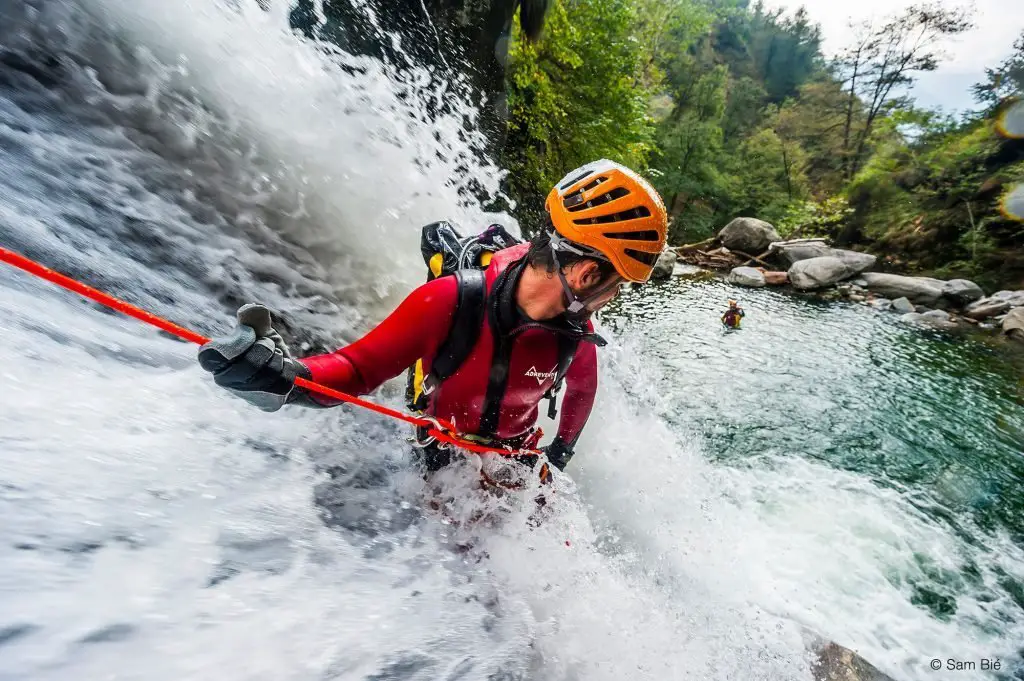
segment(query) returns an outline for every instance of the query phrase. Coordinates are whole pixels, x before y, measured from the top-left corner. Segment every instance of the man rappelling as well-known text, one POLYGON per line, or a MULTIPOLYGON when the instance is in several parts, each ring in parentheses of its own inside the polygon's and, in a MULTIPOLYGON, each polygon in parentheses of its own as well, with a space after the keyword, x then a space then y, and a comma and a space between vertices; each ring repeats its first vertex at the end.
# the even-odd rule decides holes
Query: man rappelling
MULTIPOLYGON (((238 310, 239 323, 231 335, 214 339, 200 348, 199 361, 219 385, 270 412, 289 403, 323 408, 338 404, 294 385, 298 376, 347 393, 364 395, 416 365, 415 403, 424 415, 455 423, 464 436, 474 441, 515 449, 535 448, 540 435, 536 427, 541 400, 554 397, 564 379, 566 388, 557 435, 544 450, 551 464, 562 470, 569 461, 592 408, 597 387, 597 347, 606 343, 594 331, 590 316, 617 296, 624 282, 646 283, 666 242, 667 216, 663 202, 651 185, 634 171, 605 159, 574 170, 557 183, 546 198, 547 223, 531 241, 495 251, 484 269, 463 269, 433 279, 413 290, 391 315, 357 341, 332 353, 295 359, 271 324, 267 308, 249 304, 238 310)), ((426 445, 422 462, 428 471, 439 470, 451 461, 448 450, 426 445)))

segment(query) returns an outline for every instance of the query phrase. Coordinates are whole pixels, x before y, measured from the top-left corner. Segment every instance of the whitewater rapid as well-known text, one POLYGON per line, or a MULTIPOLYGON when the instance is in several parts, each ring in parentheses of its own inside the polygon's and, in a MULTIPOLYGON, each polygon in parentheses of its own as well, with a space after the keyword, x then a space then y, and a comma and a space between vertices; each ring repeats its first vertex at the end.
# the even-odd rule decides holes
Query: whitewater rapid
MULTIPOLYGON (((883 578, 887 566, 923 544, 954 556, 963 547, 917 515, 901 496, 856 475, 801 461, 770 470, 722 468, 709 463, 689 427, 670 423, 657 385, 671 368, 648 360, 627 331, 610 334, 596 411, 568 473, 557 480, 546 522, 533 527, 531 492, 497 500, 471 491, 472 461, 440 477, 457 520, 482 510, 502 515, 499 525, 459 526, 426 509, 434 494, 413 471, 404 428, 349 408, 264 414, 217 389, 195 363, 195 349, 7 268, 0 268, 0 519, 0 679, 715 679, 809 679, 808 632, 839 640, 902 679, 932 679, 931 650, 955 647, 957 655, 1008 654, 1024 632, 1021 621, 938 622, 910 604, 883 578), (850 536, 832 531, 852 516, 863 530, 850 536), (887 530, 897 535, 881 550, 875 541, 887 530)), ((0 243, 206 334, 227 330, 238 304, 259 300, 278 312, 299 352, 332 349, 368 329, 423 277, 418 227, 445 218, 470 231, 510 218, 481 210, 476 194, 498 195, 500 171, 479 159, 471 109, 431 116, 425 113, 458 88, 301 39, 288 30, 285 3, 136 0, 0 2, 0 243)), ((403 385, 400 377, 373 397, 399 407, 403 385)))

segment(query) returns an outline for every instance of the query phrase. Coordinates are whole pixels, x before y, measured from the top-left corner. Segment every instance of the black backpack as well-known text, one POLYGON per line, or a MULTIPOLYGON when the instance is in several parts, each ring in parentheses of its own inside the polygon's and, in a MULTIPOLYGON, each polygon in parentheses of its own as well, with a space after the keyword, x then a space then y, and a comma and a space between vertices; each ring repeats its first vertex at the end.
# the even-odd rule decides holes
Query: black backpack
MULTIPOLYGON (((487 311, 487 293, 485 272, 495 252, 523 242, 507 232, 503 226, 494 223, 478 235, 463 238, 449 222, 439 221, 422 227, 421 252, 428 269, 427 282, 439 277, 455 274, 458 284, 458 297, 449 333, 439 348, 428 375, 424 375, 422 358, 409 368, 405 402, 410 410, 420 412, 427 408, 427 397, 437 386, 456 372, 476 345, 487 311)), ((560 343, 558 364, 554 384, 545 395, 549 401, 548 417, 553 419, 556 415, 555 400, 575 353, 575 344, 560 343)))

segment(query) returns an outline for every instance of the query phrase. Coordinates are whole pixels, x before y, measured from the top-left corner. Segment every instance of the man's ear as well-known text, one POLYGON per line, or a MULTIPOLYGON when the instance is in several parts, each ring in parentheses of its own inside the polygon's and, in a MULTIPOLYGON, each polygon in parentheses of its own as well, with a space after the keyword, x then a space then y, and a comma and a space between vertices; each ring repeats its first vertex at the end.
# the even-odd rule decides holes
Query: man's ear
POLYGON ((592 260, 585 260, 580 263, 581 268, 580 275, 580 282, 583 288, 588 288, 597 285, 603 279, 598 263, 592 260))

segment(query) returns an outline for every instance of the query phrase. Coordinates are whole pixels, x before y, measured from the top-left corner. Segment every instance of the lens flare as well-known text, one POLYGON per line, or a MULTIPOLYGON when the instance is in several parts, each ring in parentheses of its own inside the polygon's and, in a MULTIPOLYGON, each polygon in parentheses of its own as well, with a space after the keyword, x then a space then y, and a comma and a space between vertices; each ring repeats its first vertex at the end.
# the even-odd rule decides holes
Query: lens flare
POLYGON ((1024 100, 1019 100, 1009 105, 998 117, 996 123, 996 128, 999 134, 1009 138, 1016 139, 1024 138, 1024 100))
POLYGON ((1017 184, 1008 191, 1002 198, 1000 202, 1000 211, 1005 218, 1024 222, 1024 184, 1017 184))

